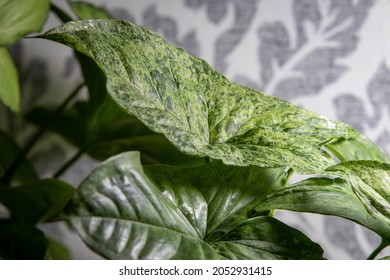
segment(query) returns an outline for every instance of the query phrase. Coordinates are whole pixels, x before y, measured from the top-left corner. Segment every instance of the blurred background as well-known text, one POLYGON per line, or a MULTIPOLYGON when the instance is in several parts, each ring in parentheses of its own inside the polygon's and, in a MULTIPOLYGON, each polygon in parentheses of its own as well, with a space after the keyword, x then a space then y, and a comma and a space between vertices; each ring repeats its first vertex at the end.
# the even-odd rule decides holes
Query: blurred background
MULTIPOLYGON (((290 101, 329 118, 346 122, 376 142, 385 154, 390 155, 390 0, 171 0, 90 0, 86 1, 103 7, 115 18, 130 21, 147 27, 157 32, 176 45, 205 60, 227 77, 241 84, 290 101)), ((12 46, 12 53, 19 69, 22 88, 22 109, 44 103, 58 104, 81 80, 80 70, 71 50, 64 46, 40 39, 24 39, 12 46)), ((381 240, 377 235, 353 223, 339 218, 307 214, 301 214, 279 211, 276 216, 286 223, 301 230, 323 247, 328 259, 365 259, 381 240)), ((49 175, 74 153, 70 145, 54 134, 50 134, 45 142, 35 148, 31 155, 41 176, 49 175)), ((64 224, 58 223, 43 228, 49 235, 71 247, 72 258, 85 259, 99 258, 86 247, 64 224)), ((11 118, 8 111, 2 107, 0 111, 0 126, 5 129, 21 143, 31 134, 33 127, 23 127, 11 118)), ((61 178, 73 184, 78 184, 95 166, 96 162, 85 156, 70 170, 61 178)), ((45 31, 61 23, 52 13, 43 29, 45 31)), ((70 12, 65 0, 54 0, 53 3, 70 12)))

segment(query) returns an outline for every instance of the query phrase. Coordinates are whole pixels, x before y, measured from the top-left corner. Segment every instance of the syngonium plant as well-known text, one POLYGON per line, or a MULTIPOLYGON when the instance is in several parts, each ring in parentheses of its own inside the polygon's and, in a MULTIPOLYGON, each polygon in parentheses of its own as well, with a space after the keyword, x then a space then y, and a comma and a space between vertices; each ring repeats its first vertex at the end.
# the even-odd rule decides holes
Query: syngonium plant
MULTIPOLYGON (((38 126, 38 131, 24 149, 19 149, 12 138, 4 132, 0 133, 0 165, 5 170, 1 178, 0 201, 11 212, 11 218, 0 220, 1 258, 46 258, 58 256, 58 245, 49 240, 35 225, 61 220, 67 221, 93 251, 109 259, 324 259, 322 248, 302 233, 275 218, 274 213, 278 209, 338 216, 351 220, 372 230, 382 238, 382 242, 368 258, 373 258, 390 243, 390 161, 373 142, 346 124, 325 118, 293 104, 232 82, 216 71, 206 62, 189 54, 148 29, 128 22, 111 19, 107 11, 82 2, 68 2, 78 21, 74 20, 58 7, 51 5, 51 10, 65 23, 36 37, 58 42, 73 48, 80 64, 84 80, 58 108, 38 107, 22 115, 23 119, 38 126), (62 136, 78 149, 74 156, 49 179, 39 178, 27 158, 30 149, 48 129, 62 136), (57 178, 85 153, 101 162, 76 189, 57 178), (75 102, 69 107, 70 102, 85 85, 88 91, 88 99, 75 102), (313 176, 292 184, 289 179, 293 173, 313 176)), ((10 26, 7 20, 0 21, 0 29, 6 39, 0 42, 5 46, 28 32, 39 30, 49 9, 49 1, 37 1, 44 4, 33 6, 34 12, 21 5, 11 6, 11 1, 0 0, 7 14, 17 13, 42 14, 36 28, 18 20, 10 26)), ((13 110, 18 111, 19 96, 12 78, 0 82, 0 99, 13 110)), ((9 54, 1 69, 2 77, 16 75, 9 54)), ((7 52, 3 46, 2 55, 7 52)))

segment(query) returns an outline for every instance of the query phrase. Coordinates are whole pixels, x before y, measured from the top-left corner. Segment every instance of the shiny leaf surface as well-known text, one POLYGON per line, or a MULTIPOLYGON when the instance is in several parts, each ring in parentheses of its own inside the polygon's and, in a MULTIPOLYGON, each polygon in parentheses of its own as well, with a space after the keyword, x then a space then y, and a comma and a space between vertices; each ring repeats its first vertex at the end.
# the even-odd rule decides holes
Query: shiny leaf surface
POLYGON ((283 185, 290 174, 279 168, 271 169, 232 167, 217 163, 197 167, 149 166, 141 166, 138 152, 120 154, 108 160, 97 167, 80 186, 66 215, 86 243, 95 251, 110 259, 281 259, 297 258, 310 259, 322 258, 322 249, 297 230, 293 229, 271 217, 259 216, 259 213, 250 211, 251 207, 264 193, 263 189, 271 189, 273 185, 283 185))
POLYGON ((327 170, 329 175, 338 176, 335 178, 311 178, 281 189, 269 195, 256 207, 257 211, 264 211, 268 209, 283 209, 304 212, 310 212, 343 217, 356 222, 374 231, 387 240, 390 240, 390 164, 373 161, 346 161, 332 167, 327 170))

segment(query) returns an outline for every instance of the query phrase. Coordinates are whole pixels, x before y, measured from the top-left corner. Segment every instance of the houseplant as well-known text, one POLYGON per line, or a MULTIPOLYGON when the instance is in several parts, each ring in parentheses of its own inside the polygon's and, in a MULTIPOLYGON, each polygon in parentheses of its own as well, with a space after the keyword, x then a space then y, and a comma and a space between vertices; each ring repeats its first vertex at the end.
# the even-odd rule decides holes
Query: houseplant
MULTIPOLYGON (((68 105, 84 84, 76 88, 58 109, 32 108, 23 118, 39 127, 38 132, 21 152, 6 134, 2 135, 1 165, 4 170, 1 180, 0 201, 11 211, 11 219, 2 220, 2 258, 47 258, 52 247, 35 225, 61 219, 70 223, 93 250, 105 257, 117 259, 323 259, 322 248, 297 230, 286 225, 273 217, 275 209, 334 215, 352 220, 374 231, 382 237, 382 242, 369 258, 373 258, 390 242, 390 167, 388 158, 368 139, 347 125, 336 121, 332 121, 290 103, 231 82, 213 69, 204 61, 188 54, 147 29, 127 22, 112 20, 104 10, 79 2, 68 2, 80 21, 75 21, 63 11, 52 5, 50 9, 66 23, 34 38, 53 40, 73 48, 81 67, 88 93, 88 99, 68 105), (47 128, 58 133, 79 149, 72 158, 49 179, 38 179, 25 156, 47 128), (103 162, 74 191, 73 187, 57 178, 84 153, 103 162), (288 181, 294 172, 312 177, 293 184, 288 181)), ((0 89, 2 101, 16 111, 18 96, 14 86, 2 83, 0 89)), ((1 45, 7 45, 26 33, 40 28, 29 24, 32 29, 22 30, 1 45)), ((35 6, 42 11, 38 27, 49 10, 49 1, 41 1, 43 7, 35 6)), ((15 76, 8 65, 3 72, 15 76)), ((16 9, 8 4, 8 15, 16 9)))

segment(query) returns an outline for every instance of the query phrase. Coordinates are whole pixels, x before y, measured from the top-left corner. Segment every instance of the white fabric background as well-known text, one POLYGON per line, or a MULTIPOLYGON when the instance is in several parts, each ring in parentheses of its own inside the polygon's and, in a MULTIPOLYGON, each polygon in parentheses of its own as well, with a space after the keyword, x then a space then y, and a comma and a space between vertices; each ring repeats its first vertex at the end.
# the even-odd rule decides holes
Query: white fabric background
MULTIPOLYGON (((187 0, 110 0, 95 0, 90 2, 104 6, 114 17, 131 21, 153 29, 175 44, 204 59, 228 77, 240 83, 286 99, 332 119, 337 119, 348 123, 373 139, 390 157, 390 0, 384 0, 187 0)), ((22 88, 24 104, 47 102, 58 102, 59 98, 67 94, 80 79, 78 67, 69 49, 53 42, 28 39, 15 46, 13 52, 21 72, 21 80, 26 85, 22 88), (55 98, 48 92, 56 92, 55 98)), ((282 211, 277 215, 287 223, 302 230, 310 237, 321 244, 329 259, 365 259, 380 240, 376 235, 357 225, 339 218, 305 214, 297 215, 282 211)), ((36 154, 43 151, 45 155, 36 158, 40 172, 49 174, 50 170, 45 162, 52 158, 51 167, 59 164, 58 154, 61 160, 70 154, 69 147, 53 135, 50 140, 36 150, 36 154)), ((83 249, 82 243, 73 235, 63 233, 64 225, 47 229, 53 235, 74 246, 74 258, 94 258, 94 255, 83 249)), ((93 166, 93 161, 84 157, 73 170, 64 175, 64 179, 75 183, 80 181, 93 166)), ((51 14, 44 31, 59 24, 58 20, 51 14)), ((6 116, 2 116, 1 121, 10 131, 18 129, 6 122, 6 116)), ((59 7, 66 7, 65 1, 54 0, 59 7)), ((21 140, 26 132, 19 132, 18 136, 21 140)))

